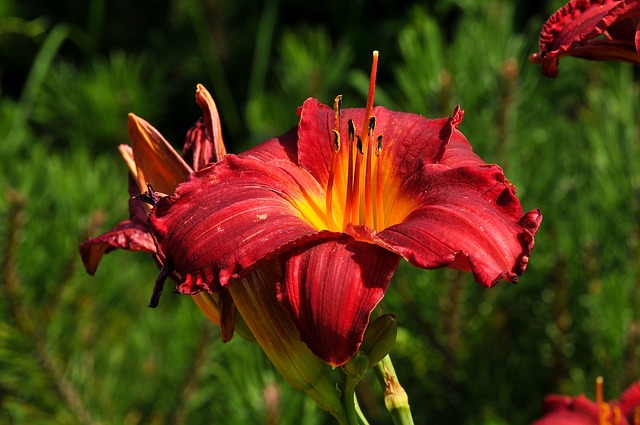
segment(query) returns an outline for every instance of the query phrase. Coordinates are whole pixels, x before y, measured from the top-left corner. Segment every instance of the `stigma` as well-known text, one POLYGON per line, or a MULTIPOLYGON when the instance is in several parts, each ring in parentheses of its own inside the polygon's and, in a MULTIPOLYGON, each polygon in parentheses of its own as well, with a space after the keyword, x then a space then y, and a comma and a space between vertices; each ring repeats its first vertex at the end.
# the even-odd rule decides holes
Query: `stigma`
POLYGON ((344 231, 348 225, 365 225, 377 231, 382 230, 385 226, 385 218, 383 200, 383 134, 376 134, 377 119, 373 114, 373 109, 378 60, 378 51, 374 51, 371 69, 367 99, 363 120, 358 130, 358 124, 352 119, 347 120, 347 141, 341 140, 342 129, 342 95, 337 96, 334 101, 334 127, 331 134, 332 154, 326 193, 326 203, 327 225, 331 231, 344 231))

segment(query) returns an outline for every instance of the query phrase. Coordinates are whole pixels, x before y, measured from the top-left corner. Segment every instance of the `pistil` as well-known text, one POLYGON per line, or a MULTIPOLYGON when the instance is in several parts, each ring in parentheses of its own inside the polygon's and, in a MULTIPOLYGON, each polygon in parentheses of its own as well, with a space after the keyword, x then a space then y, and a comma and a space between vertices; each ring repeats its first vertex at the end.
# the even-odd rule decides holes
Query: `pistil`
POLYGON ((603 378, 600 376, 596 378, 596 401, 598 406, 599 418, 599 422, 598 420, 599 425, 603 425, 606 424, 606 418, 603 417, 605 413, 604 410, 603 383, 603 378))
MULTIPOLYGON (((367 100, 365 111, 363 124, 359 140, 362 142, 366 141, 366 146, 363 146, 360 153, 364 153, 366 149, 365 180, 364 194, 365 214, 365 222, 369 227, 373 227, 373 206, 371 200, 372 172, 372 151, 373 133, 375 129, 376 119, 372 115, 372 111, 374 102, 376 75, 377 77, 377 68, 379 52, 374 50, 372 63, 367 100)), ((356 160, 355 181, 359 182, 360 174, 359 162, 361 162, 360 155, 356 160)), ((352 209, 352 222, 359 223, 359 211, 356 209, 352 209)), ((357 195, 357 201, 359 201, 359 187, 354 183, 354 195, 357 195)))

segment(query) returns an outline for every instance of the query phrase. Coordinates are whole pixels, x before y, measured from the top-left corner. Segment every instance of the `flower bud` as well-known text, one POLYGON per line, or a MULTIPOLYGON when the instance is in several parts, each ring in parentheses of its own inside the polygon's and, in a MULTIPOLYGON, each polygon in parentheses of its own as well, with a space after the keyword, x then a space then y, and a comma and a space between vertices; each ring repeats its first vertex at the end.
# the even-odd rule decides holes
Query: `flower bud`
POLYGON ((365 352, 369 359, 369 363, 368 367, 372 367, 382 360, 385 356, 389 354, 395 343, 397 334, 397 323, 396 316, 392 314, 383 314, 370 324, 365 332, 363 340, 359 350, 365 352))

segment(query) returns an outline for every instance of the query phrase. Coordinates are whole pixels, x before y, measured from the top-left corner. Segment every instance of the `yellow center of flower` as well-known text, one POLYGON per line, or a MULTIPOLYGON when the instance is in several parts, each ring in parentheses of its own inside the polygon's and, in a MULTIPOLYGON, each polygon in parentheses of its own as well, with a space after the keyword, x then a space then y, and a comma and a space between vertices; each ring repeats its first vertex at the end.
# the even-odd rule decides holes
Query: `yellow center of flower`
POLYGON ((348 224, 359 225, 365 224, 374 230, 379 231, 394 224, 401 222, 414 207, 412 202, 400 199, 397 195, 400 185, 394 184, 394 179, 385 165, 385 158, 383 154, 383 143, 387 143, 382 134, 376 134, 376 117, 372 115, 378 59, 378 52, 374 51, 366 106, 362 125, 358 134, 356 123, 351 118, 347 123, 347 135, 348 139, 345 145, 341 139, 341 110, 342 96, 336 96, 334 103, 334 128, 332 132, 332 142, 333 152, 326 193, 325 211, 327 228, 334 231, 344 231, 348 224))

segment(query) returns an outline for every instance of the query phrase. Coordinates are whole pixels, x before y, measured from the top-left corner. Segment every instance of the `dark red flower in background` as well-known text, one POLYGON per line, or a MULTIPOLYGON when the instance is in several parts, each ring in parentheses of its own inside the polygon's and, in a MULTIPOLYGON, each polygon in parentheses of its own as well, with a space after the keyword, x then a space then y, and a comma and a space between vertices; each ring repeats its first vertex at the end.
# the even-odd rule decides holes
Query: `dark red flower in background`
POLYGON ((640 425, 640 381, 633 384, 624 391, 620 399, 604 402, 602 394, 602 378, 597 379, 597 401, 593 401, 582 395, 574 397, 559 395, 551 395, 545 398, 543 406, 543 416, 530 425, 640 425))
POLYGON ((530 61, 541 65, 541 72, 548 77, 557 77, 559 59, 565 56, 571 56, 594 60, 614 60, 640 64, 640 34, 639 30, 640 16, 640 0, 572 0, 552 15, 543 25, 539 40, 539 53, 530 55, 530 61))
POLYGON ((196 172, 170 196, 159 200, 150 217, 163 265, 182 276, 178 291, 189 294, 205 291, 215 292, 234 284, 264 264, 277 260, 283 273, 277 287, 278 298, 292 318, 304 342, 316 355, 333 366, 342 365, 358 350, 372 311, 382 298, 402 256, 415 266, 428 269, 449 267, 472 272, 478 282, 490 288, 501 280, 514 282, 525 269, 541 219, 538 209, 524 213, 513 188, 498 166, 483 163, 457 128, 464 114, 458 107, 451 118, 433 119, 372 106, 377 55, 374 56, 369 96, 365 109, 341 109, 339 96, 332 109, 309 98, 298 111, 299 125, 282 136, 267 141, 239 155, 226 155, 222 161, 196 172))

